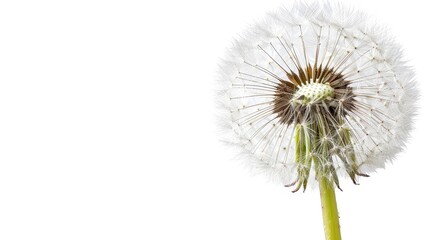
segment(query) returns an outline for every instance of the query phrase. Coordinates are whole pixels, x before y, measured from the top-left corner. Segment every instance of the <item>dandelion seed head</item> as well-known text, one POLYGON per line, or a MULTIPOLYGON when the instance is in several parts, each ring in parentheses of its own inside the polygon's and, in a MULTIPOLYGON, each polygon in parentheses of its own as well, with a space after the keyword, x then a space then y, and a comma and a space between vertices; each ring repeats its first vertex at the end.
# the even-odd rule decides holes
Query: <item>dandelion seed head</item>
POLYGON ((266 16, 264 20, 257 23, 235 41, 220 67, 219 82, 222 88, 219 92, 220 110, 224 112, 220 122, 225 130, 225 141, 236 147, 254 167, 282 184, 296 186, 295 190, 306 187, 307 183, 321 174, 339 186, 339 180, 344 176, 356 183, 359 176, 365 176, 379 168, 383 168, 404 146, 410 131, 415 110, 415 101, 418 95, 415 85, 413 72, 403 59, 401 49, 387 34, 384 28, 373 25, 362 13, 348 9, 340 5, 298 3, 290 9, 282 9, 266 16))

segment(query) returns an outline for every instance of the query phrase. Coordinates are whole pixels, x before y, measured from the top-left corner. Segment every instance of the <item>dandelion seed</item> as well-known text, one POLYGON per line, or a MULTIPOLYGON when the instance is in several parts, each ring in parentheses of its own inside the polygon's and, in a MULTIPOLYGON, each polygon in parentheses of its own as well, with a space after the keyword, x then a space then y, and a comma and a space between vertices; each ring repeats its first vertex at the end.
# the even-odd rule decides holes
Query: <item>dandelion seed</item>
POLYGON ((415 110, 415 101, 418 95, 413 78, 414 74, 402 59, 401 48, 387 36, 385 28, 371 26, 362 13, 349 10, 341 6, 321 5, 316 3, 308 5, 298 3, 290 10, 283 9, 271 14, 251 28, 234 44, 221 66, 220 90, 221 107, 226 113, 222 121, 230 134, 226 140, 239 148, 256 168, 263 170, 274 179, 289 187, 294 187, 293 191, 305 190, 309 182, 316 178, 321 188, 323 184, 340 186, 340 180, 345 177, 358 185, 358 179, 384 167, 403 147, 408 136, 415 110))

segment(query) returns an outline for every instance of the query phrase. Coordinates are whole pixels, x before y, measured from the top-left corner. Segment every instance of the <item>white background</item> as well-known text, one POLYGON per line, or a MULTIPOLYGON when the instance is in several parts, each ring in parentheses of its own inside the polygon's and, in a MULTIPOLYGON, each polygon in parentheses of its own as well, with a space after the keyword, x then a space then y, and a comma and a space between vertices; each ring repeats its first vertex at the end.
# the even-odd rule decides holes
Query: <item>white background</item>
MULTIPOLYGON (((318 189, 293 194, 287 188, 267 182, 264 176, 253 176, 237 162, 231 160, 232 154, 217 141, 213 92, 217 64, 234 37, 255 20, 282 5, 290 6, 290 1, 172 1, 1 1, 0 6, 0 239, 247 239, 324 239, 318 189)), ((429 17, 425 1, 391 1, 357 0, 348 2, 378 18, 380 23, 387 24, 405 49, 406 56, 417 71, 421 91, 420 110, 408 147, 393 164, 355 185, 343 179, 343 192, 337 192, 343 239, 429 239, 428 155, 429 117, 427 109, 429 81, 426 75, 429 65, 428 23, 429 17)))

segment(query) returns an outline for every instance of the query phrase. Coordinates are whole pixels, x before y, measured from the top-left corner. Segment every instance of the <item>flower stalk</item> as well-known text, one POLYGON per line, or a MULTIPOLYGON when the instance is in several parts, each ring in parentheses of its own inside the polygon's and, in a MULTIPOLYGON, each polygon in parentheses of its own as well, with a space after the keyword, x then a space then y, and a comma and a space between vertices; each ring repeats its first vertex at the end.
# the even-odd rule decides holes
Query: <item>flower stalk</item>
POLYGON ((331 182, 325 177, 321 177, 319 180, 319 185, 321 202, 322 208, 323 220, 324 224, 325 238, 327 240, 341 240, 341 236, 340 229, 338 212, 335 193, 335 188, 331 182))
POLYGON ((332 174, 329 167, 325 167, 330 165, 330 159, 327 148, 323 143, 322 146, 315 147, 314 142, 320 142, 320 135, 311 135, 311 133, 317 132, 318 126, 311 124, 297 124, 295 128, 296 158, 296 162, 299 166, 298 171, 299 177, 297 181, 293 184, 297 183, 295 191, 299 190, 302 185, 305 191, 309 175, 309 171, 312 165, 314 165, 316 170, 316 177, 319 183, 320 196, 321 200, 323 220, 324 224, 325 238, 327 240, 341 240, 338 211, 337 206, 335 192, 335 186, 339 187, 337 182, 335 183, 337 176, 332 174), (334 180, 329 180, 330 175, 334 180), (320 155, 320 157, 315 157, 315 155, 320 155))

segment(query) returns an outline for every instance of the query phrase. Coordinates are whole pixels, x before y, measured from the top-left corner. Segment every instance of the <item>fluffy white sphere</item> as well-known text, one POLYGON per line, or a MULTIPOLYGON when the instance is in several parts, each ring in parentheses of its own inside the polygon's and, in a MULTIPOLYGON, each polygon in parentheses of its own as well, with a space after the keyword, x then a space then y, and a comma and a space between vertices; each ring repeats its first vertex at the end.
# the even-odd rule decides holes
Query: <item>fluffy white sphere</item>
POLYGON ((413 78, 415 73, 404 62, 400 48, 388 35, 386 29, 374 25, 360 12, 350 10, 339 5, 303 4, 298 3, 289 9, 281 9, 268 15, 264 19, 248 29, 234 44, 221 64, 219 82, 221 86, 218 97, 223 115, 220 121, 225 131, 224 140, 237 148, 252 165, 283 184, 297 184, 297 190, 319 174, 327 176, 339 187, 338 176, 349 176, 355 183, 358 176, 365 176, 378 168, 382 168, 403 148, 410 131, 415 110, 415 102, 418 95, 413 78))

